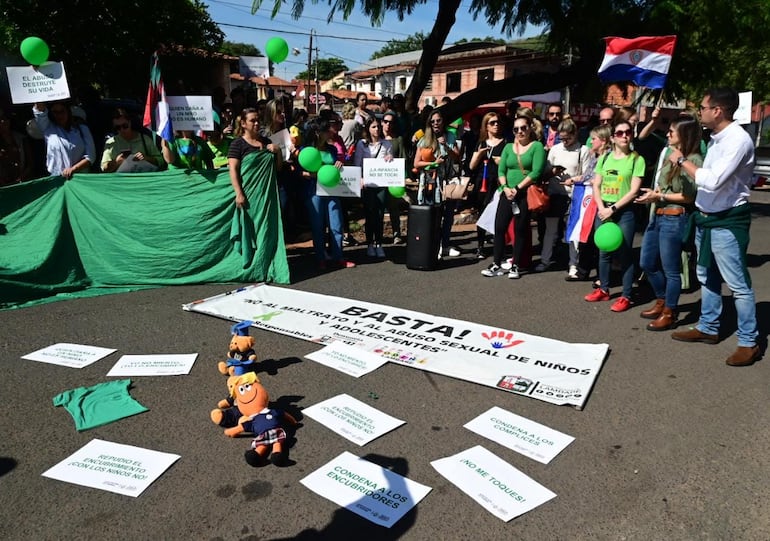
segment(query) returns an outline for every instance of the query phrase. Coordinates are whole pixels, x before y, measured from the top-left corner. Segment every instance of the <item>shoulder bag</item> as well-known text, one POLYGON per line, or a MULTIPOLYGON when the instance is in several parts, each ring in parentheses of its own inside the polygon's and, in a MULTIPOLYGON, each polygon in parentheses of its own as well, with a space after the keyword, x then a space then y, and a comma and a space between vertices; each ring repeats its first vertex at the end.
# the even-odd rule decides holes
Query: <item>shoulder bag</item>
MULTIPOLYGON (((550 202, 549 196, 543 188, 538 182, 535 181, 527 187, 527 205, 530 212, 533 213, 543 212, 548 209, 550 202)), ((526 176, 517 146, 514 150, 517 157, 519 167, 525 178, 526 176)))

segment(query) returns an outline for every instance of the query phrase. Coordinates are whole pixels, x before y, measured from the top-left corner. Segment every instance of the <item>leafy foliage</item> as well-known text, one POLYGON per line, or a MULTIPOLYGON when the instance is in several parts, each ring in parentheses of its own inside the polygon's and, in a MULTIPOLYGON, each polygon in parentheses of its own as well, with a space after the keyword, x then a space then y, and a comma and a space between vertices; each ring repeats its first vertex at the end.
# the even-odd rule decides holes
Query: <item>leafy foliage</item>
POLYGON ((113 95, 140 96, 146 92, 151 56, 154 51, 163 47, 181 46, 215 50, 222 44, 224 35, 211 18, 201 0, 133 0, 129 2, 104 2, 100 0, 27 0, 23 2, 0 0, 0 50, 13 51, 15 55, 8 63, 19 65, 24 63, 19 53, 19 44, 26 36, 35 35, 44 39, 51 49, 51 59, 65 62, 71 88, 90 84, 106 89, 113 95))
MULTIPOLYGON (((325 81, 333 78, 343 71, 348 71, 348 66, 341 59, 337 58, 317 58, 318 74, 318 79, 321 81, 325 81)), ((297 74, 296 78, 299 80, 307 80, 309 71, 305 70, 297 74)), ((311 65, 310 78, 314 80, 316 71, 316 60, 311 65)))
POLYGON ((428 36, 422 32, 417 32, 414 34, 404 39, 392 39, 388 41, 386 45, 379 50, 373 53, 370 58, 372 60, 383 57, 402 53, 420 50, 423 48, 423 43, 428 36))
POLYGON ((240 42, 233 42, 225 40, 219 48, 219 52, 234 56, 262 56, 262 54, 258 48, 252 44, 240 42))

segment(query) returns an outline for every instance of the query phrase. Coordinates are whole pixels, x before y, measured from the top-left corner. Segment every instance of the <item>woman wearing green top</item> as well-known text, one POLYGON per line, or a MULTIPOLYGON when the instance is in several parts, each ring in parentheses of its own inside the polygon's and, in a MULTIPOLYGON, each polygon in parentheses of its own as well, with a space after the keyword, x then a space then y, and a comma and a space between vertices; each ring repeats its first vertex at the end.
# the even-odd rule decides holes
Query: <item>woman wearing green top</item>
POLYGON ((526 194, 528 187, 539 180, 544 171, 546 162, 546 153, 543 145, 535 139, 532 122, 528 117, 517 116, 513 126, 514 142, 506 145, 503 149, 498 167, 498 176, 500 196, 495 216, 493 262, 488 268, 482 271, 482 275, 489 277, 501 276, 505 273, 501 265, 503 257, 506 230, 513 218, 514 224, 514 237, 512 264, 508 274, 509 278, 518 279, 520 275, 518 266, 526 235, 530 234, 530 217, 526 194))
POLYGON ((602 223, 612 221, 619 226, 623 235, 623 242, 615 252, 606 252, 600 249, 599 268, 600 287, 584 297, 587 302, 605 301, 610 299, 609 290, 609 281, 612 257, 616 253, 621 267, 623 294, 610 308, 615 312, 622 312, 631 308, 631 295, 634 275, 633 254, 633 241, 635 230, 635 222, 632 204, 639 191, 645 169, 645 160, 630 148, 633 129, 627 121, 621 121, 614 126, 612 141, 613 150, 598 160, 593 181, 593 200, 597 205, 596 225, 597 229, 602 223))
MULTIPOLYGON (((634 202, 653 205, 654 211, 643 238, 641 250, 640 263, 656 296, 655 304, 649 309, 642 312, 641 317, 655 320, 647 325, 647 330, 662 331, 671 328, 676 320, 676 312, 681 291, 682 253, 682 238, 688 219, 688 210, 694 201, 697 189, 693 178, 686 174, 682 168, 666 159, 660 169, 655 190, 643 189, 643 193, 634 202)), ((699 123, 694 117, 680 118, 672 122, 668 134, 668 147, 679 149, 685 157, 697 166, 701 165, 703 160, 700 154, 701 128, 699 123)))

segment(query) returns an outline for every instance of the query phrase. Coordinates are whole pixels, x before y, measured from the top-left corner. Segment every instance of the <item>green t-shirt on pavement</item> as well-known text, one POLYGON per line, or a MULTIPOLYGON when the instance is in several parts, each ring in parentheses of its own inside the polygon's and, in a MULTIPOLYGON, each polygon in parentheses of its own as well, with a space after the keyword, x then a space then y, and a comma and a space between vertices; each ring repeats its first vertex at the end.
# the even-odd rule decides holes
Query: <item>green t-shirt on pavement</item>
POLYGON ((107 424, 120 419, 141 413, 149 410, 131 397, 128 391, 131 382, 130 378, 102 383, 89 387, 81 387, 65 391, 53 397, 53 406, 64 406, 72 417, 78 431, 86 430, 107 424))

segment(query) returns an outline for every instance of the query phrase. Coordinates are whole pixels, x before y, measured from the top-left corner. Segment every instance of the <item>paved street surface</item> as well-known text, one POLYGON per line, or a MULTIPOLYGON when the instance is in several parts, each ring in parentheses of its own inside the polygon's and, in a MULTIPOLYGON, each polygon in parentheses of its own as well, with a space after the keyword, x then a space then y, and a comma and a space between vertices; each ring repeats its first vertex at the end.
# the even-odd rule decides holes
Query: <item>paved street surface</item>
MULTIPOLYGON (((770 363, 766 359, 748 368, 729 368, 723 362, 736 346, 734 308, 727 297, 722 340, 718 345, 673 342, 669 332, 647 332, 638 312, 650 301, 646 285, 638 287, 638 306, 622 314, 611 313, 608 303, 588 304, 583 299, 591 284, 564 282, 565 271, 523 275, 519 281, 482 277, 478 272, 490 262, 473 260, 473 233, 458 231, 455 239, 465 254, 444 262, 436 273, 405 269, 405 246, 386 247, 390 260, 367 265, 364 246, 348 250, 359 267, 317 274, 310 253, 292 254, 293 288, 385 304, 573 342, 608 342, 611 350, 584 410, 580 411, 397 365, 387 365, 358 380, 303 358, 318 345, 254 329, 258 354, 265 360, 260 377, 273 398, 301 419, 289 467, 253 469, 242 460, 250 439, 228 439, 209 419, 209 412, 226 393, 225 380, 215 368, 228 349, 230 322, 181 310, 181 304, 230 290, 233 283, 167 288, 56 303, 0 313, 0 358, 4 367, 0 390, 4 410, 0 448, 0 531, 3 539, 250 540, 305 539, 509 540, 514 539, 563 540, 770 540, 770 413, 770 363), (345 450, 368 458, 433 488, 429 495, 390 530, 374 525, 308 490, 298 481, 345 450), (131 395, 151 411, 78 434, 67 411, 52 406, 51 397, 65 390, 100 383, 121 354, 199 353, 197 362, 189 376, 135 378, 131 395), (429 462, 476 445, 482 445, 557 494, 557 498, 507 523, 495 518, 435 471, 429 462), (48 479, 40 474, 95 438, 178 454, 182 457, 137 499, 48 479), (495 405, 576 437, 574 443, 545 466, 462 428, 465 423, 495 405), (360 448, 302 415, 301 409, 343 392, 407 422, 404 426, 360 448), (59 341, 118 348, 114 355, 80 370, 21 360, 23 355, 59 341)), ((761 346, 764 352, 770 319, 770 193, 758 191, 753 194, 754 221, 749 260, 757 296, 761 346)), ((684 294, 681 319, 688 325, 697 321, 699 291, 684 294)))

